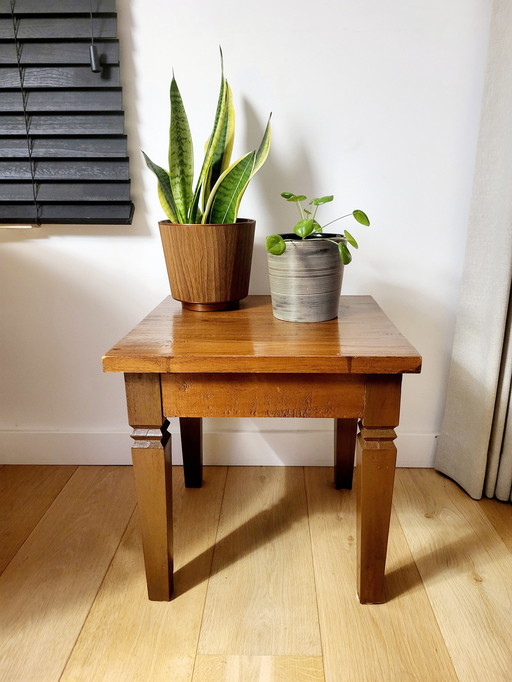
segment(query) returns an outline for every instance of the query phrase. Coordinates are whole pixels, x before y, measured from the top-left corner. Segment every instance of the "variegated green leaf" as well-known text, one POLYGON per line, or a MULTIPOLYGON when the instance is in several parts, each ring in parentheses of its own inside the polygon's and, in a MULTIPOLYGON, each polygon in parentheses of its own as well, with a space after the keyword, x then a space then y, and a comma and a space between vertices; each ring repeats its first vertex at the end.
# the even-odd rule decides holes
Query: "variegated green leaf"
POLYGON ((252 175, 253 175, 259 170, 266 160, 268 156, 270 148, 271 140, 271 125, 270 127, 271 113, 264 133, 262 140, 258 149, 256 153, 255 163, 252 175))
POLYGON ((193 166, 193 146, 187 117, 177 82, 173 75, 170 90, 171 118, 169 140, 169 173, 172 192, 181 222, 186 222, 192 200, 193 166))
POLYGON ((212 157, 209 173, 205 183, 203 193, 205 205, 213 187, 222 173, 230 166, 232 149, 234 140, 235 124, 235 116, 231 89, 226 80, 226 113, 222 130, 212 157))
POLYGON ((178 213, 172 192, 169 176, 165 170, 156 164, 152 162, 146 154, 142 152, 146 163, 156 176, 158 180, 158 194, 161 205, 169 220, 175 223, 179 222, 178 217, 178 213))
POLYGON ((203 218, 203 223, 232 223, 236 221, 237 215, 237 209, 240 203, 241 198, 248 184, 253 172, 255 162, 256 152, 252 151, 247 154, 237 161, 228 169, 222 174, 213 189, 207 204, 203 218))
POLYGON ((208 144, 194 194, 189 217, 191 223, 197 222, 197 215, 199 208, 199 204, 201 193, 209 175, 213 157, 223 130, 225 118, 227 114, 228 101, 227 100, 227 83, 224 77, 222 69, 221 82, 216 112, 212 134, 209 139, 208 144))

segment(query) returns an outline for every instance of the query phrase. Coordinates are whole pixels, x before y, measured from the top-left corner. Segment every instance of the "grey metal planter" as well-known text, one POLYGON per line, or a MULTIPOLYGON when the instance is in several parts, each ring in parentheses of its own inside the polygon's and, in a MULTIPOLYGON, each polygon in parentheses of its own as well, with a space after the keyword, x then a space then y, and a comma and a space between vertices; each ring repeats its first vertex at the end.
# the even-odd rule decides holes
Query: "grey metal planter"
POLYGON ((326 234, 308 237, 304 241, 293 234, 282 234, 283 239, 291 239, 295 240, 287 243, 286 251, 278 256, 267 253, 273 313, 277 319, 294 322, 319 322, 337 318, 343 274, 343 267, 336 244, 321 239, 318 237, 328 237, 336 241, 344 241, 342 236, 334 234, 326 234))

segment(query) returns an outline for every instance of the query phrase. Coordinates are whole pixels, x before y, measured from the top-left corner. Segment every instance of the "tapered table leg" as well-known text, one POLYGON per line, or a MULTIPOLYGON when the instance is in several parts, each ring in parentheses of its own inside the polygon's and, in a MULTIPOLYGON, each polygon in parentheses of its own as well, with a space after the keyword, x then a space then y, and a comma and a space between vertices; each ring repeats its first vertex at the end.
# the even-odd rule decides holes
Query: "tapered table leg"
POLYGON ((393 442, 396 436, 394 428, 399 423, 401 375, 368 376, 365 392, 365 409, 360 433, 357 438, 356 470, 357 474, 357 524, 358 546, 358 595, 361 603, 382 603, 386 600, 385 589, 385 570, 396 460, 396 448, 393 442))
POLYGON ((335 419, 334 442, 335 457, 334 470, 334 481, 336 489, 351 489, 352 485, 354 466, 355 448, 357 428, 357 419, 335 419))
POLYGON ((132 454, 137 500, 142 536, 143 549, 149 599, 157 601, 169 601, 173 591, 172 513, 172 486, 171 437, 167 430, 168 424, 162 413, 160 374, 125 374, 125 383, 129 422, 133 429, 132 436, 134 440, 132 454))
POLYGON ((202 446, 202 418, 197 418, 182 417, 179 419, 183 457, 185 485, 188 488, 200 488, 202 485, 202 469, 203 465, 202 446))

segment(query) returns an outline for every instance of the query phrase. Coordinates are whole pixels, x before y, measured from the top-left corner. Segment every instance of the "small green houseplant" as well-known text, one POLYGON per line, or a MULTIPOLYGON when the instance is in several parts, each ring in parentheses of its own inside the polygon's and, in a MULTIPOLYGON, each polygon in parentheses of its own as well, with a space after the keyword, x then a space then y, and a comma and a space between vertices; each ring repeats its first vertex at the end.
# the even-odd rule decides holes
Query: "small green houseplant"
POLYGON ((341 216, 322 225, 317 221, 317 213, 320 206, 333 201, 334 195, 329 195, 313 199, 307 204, 310 208, 302 205, 307 201, 306 195, 297 195, 290 192, 283 192, 281 196, 288 201, 296 204, 300 218, 290 234, 275 234, 267 236, 266 243, 273 311, 275 318, 296 322, 317 322, 329 320, 337 317, 343 274, 343 267, 351 262, 352 257, 348 244, 357 249, 359 244, 347 229, 341 234, 324 233, 324 228, 342 219, 351 216, 362 225, 370 226, 370 222, 366 214, 360 210, 341 216))
MULTIPOLYGON (((347 265, 351 262, 352 258, 347 242, 357 249, 358 245, 356 239, 345 229, 341 239, 341 235, 337 235, 338 239, 334 241, 331 235, 320 236, 324 228, 344 218, 351 216, 362 225, 369 226, 370 222, 366 214, 361 210, 357 209, 347 214, 330 221, 322 226, 316 219, 317 211, 320 206, 333 201, 334 194, 313 199, 308 204, 314 208, 310 210, 302 206, 302 202, 307 200, 306 195, 297 195, 290 192, 282 192, 281 196, 290 202, 294 202, 298 208, 300 219, 293 228, 294 234, 304 240, 312 235, 317 239, 321 238, 336 244, 343 264, 347 265)), ((266 247, 268 252, 274 255, 282 255, 286 249, 286 240, 282 235, 274 234, 268 236, 266 240, 266 247)), ((287 237, 289 242, 294 238, 287 237)))
POLYGON ((235 115, 231 88, 225 78, 221 51, 221 82, 212 131, 206 143, 204 157, 197 180, 194 186, 194 155, 192 138, 184 105, 174 74, 170 85, 169 171, 157 165, 143 152, 146 163, 156 176, 159 201, 168 219, 159 222, 166 263, 173 297, 182 301, 183 306, 195 310, 211 310, 238 307, 238 300, 247 296, 254 236, 255 220, 237 218, 241 199, 251 179, 264 163, 269 153, 271 136, 270 118, 258 149, 247 153, 233 163, 231 161, 235 129, 235 115))

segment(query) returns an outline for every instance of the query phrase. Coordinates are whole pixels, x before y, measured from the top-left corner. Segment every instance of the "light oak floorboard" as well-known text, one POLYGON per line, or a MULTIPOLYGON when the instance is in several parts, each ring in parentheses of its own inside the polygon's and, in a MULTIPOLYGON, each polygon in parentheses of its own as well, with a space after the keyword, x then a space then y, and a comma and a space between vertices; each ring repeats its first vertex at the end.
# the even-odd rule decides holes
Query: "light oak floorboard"
POLYGON ((174 546, 175 552, 175 596, 171 602, 148 602, 138 519, 136 513, 130 524, 82 631, 61 679, 68 682, 99 680, 116 682, 129 680, 187 682, 191 679, 198 639, 226 475, 226 467, 205 467, 203 489, 184 489, 182 467, 173 467, 174 546))
POLYGON ((73 466, 17 466, 5 465, 0 468, 0 573, 3 571, 77 468, 73 466))
POLYGON ((483 498, 476 502, 485 513, 498 533, 510 552, 512 552, 512 503, 499 501, 495 499, 483 498))
POLYGON ((2 635, 0 645, 0 679, 11 682, 50 681, 58 680, 135 506, 132 473, 130 467, 80 467, 75 473, 0 577, 0 631, 2 635))
POLYGON ((400 520, 460 681, 510 681, 512 668, 512 556, 480 505, 449 480, 432 470, 399 470, 395 490, 395 502, 400 520))
POLYGON ((321 652, 308 521, 303 469, 290 467, 229 468, 224 499, 200 638, 198 653, 229 655, 288 655, 319 656, 321 652))
POLYGON ((407 680, 449 682, 457 679, 436 621, 396 516, 392 514, 388 553, 386 582, 388 602, 380 605, 359 605, 356 594, 356 542, 355 491, 336 491, 333 487, 331 470, 323 468, 307 468, 305 472, 318 601, 326 682, 366 682, 407 680))
POLYGON ((324 682, 322 657, 282 656, 212 656, 198 655, 193 678, 193 682, 324 682))

